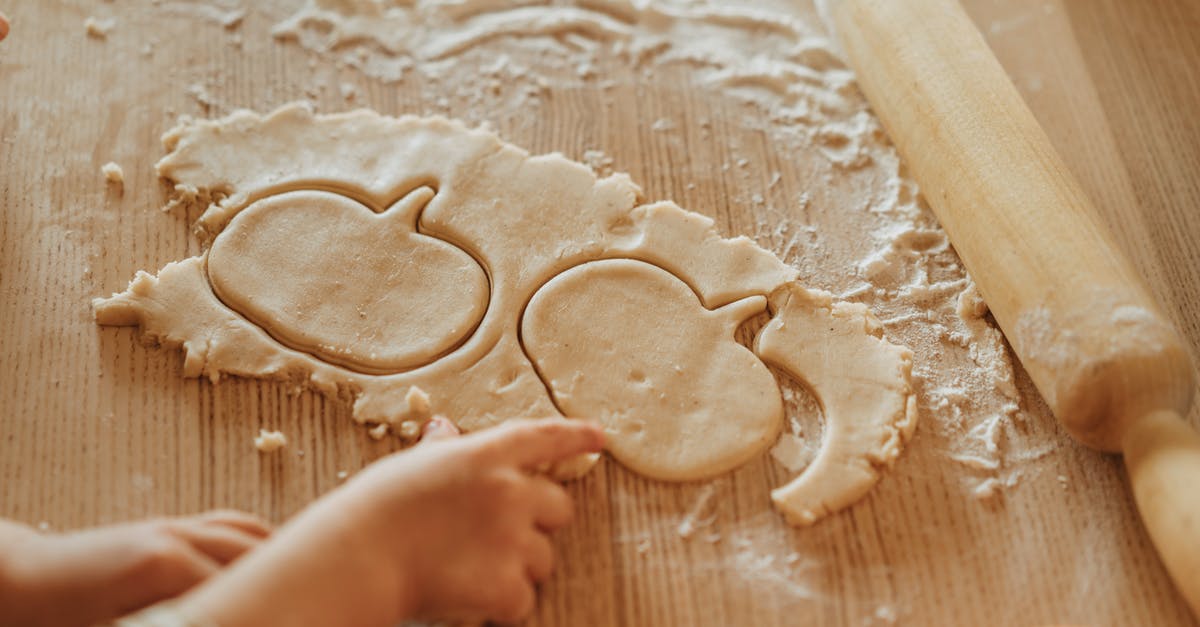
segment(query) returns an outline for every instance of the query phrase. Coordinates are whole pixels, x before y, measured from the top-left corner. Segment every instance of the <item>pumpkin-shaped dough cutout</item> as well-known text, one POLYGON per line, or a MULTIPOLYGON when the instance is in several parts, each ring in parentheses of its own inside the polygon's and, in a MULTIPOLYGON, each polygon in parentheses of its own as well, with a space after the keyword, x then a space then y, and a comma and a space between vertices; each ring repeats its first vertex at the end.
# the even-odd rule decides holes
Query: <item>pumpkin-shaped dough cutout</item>
POLYGON ((620 259, 585 263, 555 276, 532 297, 522 321, 522 343, 561 410, 569 415, 600 420, 609 435, 608 448, 614 457, 633 471, 661 480, 693 480, 721 474, 744 463, 774 441, 781 429, 783 414, 781 395, 773 375, 751 351, 736 342, 733 334, 742 321, 766 308, 765 297, 746 298, 711 312, 703 307, 695 292, 677 277, 659 267, 639 261, 620 259))
POLYGON ((291 191, 257 201, 239 213, 215 240, 208 254, 207 271, 214 293, 227 305, 288 347, 308 353, 324 361, 366 373, 379 374, 405 371, 430 363, 460 345, 478 325, 490 301, 487 274, 471 256, 458 247, 415 231, 420 211, 436 193, 422 186, 379 214, 348 197, 324 191, 291 191))

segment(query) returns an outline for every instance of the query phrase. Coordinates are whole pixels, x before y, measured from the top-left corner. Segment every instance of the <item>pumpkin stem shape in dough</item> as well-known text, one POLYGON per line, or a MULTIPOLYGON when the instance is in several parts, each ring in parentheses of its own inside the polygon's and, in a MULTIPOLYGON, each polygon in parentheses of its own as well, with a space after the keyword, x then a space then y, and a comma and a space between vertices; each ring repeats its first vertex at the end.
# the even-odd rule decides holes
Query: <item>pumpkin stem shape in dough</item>
POLYGON ((420 211, 436 193, 422 186, 379 214, 350 198, 325 191, 295 191, 268 197, 241 211, 215 240, 207 255, 207 273, 214 292, 223 302, 288 347, 307 352, 324 361, 364 373, 381 374, 400 372, 430 363, 461 344, 480 322, 489 303, 489 283, 485 272, 469 254, 447 242, 415 232, 420 211))
POLYGON ((808 383, 824 410, 824 437, 815 458, 798 477, 772 492, 772 499, 792 525, 808 525, 859 500, 880 480, 882 469, 892 466, 917 425, 916 401, 911 384, 912 352, 883 339, 880 325, 863 304, 832 302, 831 294, 790 283, 770 295, 773 317, 756 339, 755 352, 766 361, 808 383))
POLYGON ((751 351, 734 341, 734 332, 743 320, 764 310, 767 301, 761 295, 743 299, 714 311, 705 309, 692 289, 673 274, 645 262, 617 259, 584 263, 555 276, 533 295, 522 320, 522 343, 559 406, 567 415, 596 419, 603 424, 609 436, 608 449, 617 460, 638 473, 662 480, 692 480, 714 476, 735 468, 761 452, 781 432, 783 412, 781 395, 773 375, 751 351))

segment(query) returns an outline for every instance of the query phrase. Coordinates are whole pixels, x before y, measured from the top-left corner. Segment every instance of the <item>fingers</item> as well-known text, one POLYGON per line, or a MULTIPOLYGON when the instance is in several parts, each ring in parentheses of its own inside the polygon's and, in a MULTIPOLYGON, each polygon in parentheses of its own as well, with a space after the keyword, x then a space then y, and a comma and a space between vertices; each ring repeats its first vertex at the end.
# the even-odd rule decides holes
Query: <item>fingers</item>
POLYGON ((573 517, 573 504, 572 500, 563 487, 548 479, 536 476, 531 478, 531 490, 533 494, 533 518, 537 527, 547 532, 556 530, 569 524, 573 517))
POLYGON ((600 427, 590 422, 557 418, 551 419, 511 421, 499 427, 483 432, 480 437, 486 439, 485 445, 496 455, 523 468, 532 468, 566 459, 579 454, 600 451, 604 444, 604 434, 600 427))
POLYGON ((260 543, 262 538, 237 528, 222 525, 210 524, 194 519, 185 519, 171 522, 168 529, 171 533, 189 544, 195 549, 221 566, 228 564, 260 543))
POLYGON ((492 597, 487 605, 490 609, 486 613, 490 619, 499 621, 503 623, 515 623, 527 617, 533 611, 536 601, 536 594, 528 573, 515 570, 508 570, 498 575, 488 593, 492 597))
POLYGON ((235 510, 213 510, 194 517, 194 519, 208 524, 221 525, 239 530, 257 538, 267 538, 272 532, 270 525, 257 516, 248 513, 235 510))
POLYGON ((149 556, 143 568, 134 571, 128 584, 119 586, 119 590, 127 590, 130 598, 119 600, 123 611, 127 612, 166 598, 177 596, 217 573, 222 567, 220 563, 188 542, 176 540, 161 541, 149 549, 149 556))
POLYGON ((551 542, 547 536, 541 533, 531 533, 525 543, 524 550, 524 557, 527 569, 527 575, 532 582, 540 583, 548 580, 553 571, 554 563, 554 550, 551 542))
POLYGON ((453 438, 460 434, 459 429, 449 420, 445 417, 440 415, 434 415, 426 424, 424 428, 421 443, 432 442, 453 438))

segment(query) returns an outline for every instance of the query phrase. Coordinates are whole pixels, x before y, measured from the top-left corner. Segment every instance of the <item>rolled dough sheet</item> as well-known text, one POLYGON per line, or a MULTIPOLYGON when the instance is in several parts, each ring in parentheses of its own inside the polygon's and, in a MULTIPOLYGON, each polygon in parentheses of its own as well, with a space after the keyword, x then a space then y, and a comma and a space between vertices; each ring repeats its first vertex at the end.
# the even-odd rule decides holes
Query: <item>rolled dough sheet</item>
MULTIPOLYGON (((413 419, 413 388, 426 392, 419 414, 442 413, 467 431, 489 427, 511 417, 581 414, 602 420, 610 434, 610 449, 620 462, 655 479, 687 480, 724 472, 762 452, 781 432, 780 390, 758 357, 732 340, 734 329, 766 305, 797 291, 795 270, 745 237, 722 238, 709 219, 667 202, 642 205, 639 188, 623 173, 599 179, 589 168, 556 155, 531 155, 493 135, 444 118, 384 117, 368 110, 318 116, 305 106, 293 103, 265 116, 242 110, 220 120, 186 122, 164 136, 169 153, 157 167, 184 198, 210 203, 196 225, 209 250, 150 274, 140 271, 125 291, 94 303, 98 323, 141 326, 150 339, 185 349, 184 374, 218 380, 224 374, 296 381, 352 403, 357 421, 394 426, 413 419)), ((810 371, 846 363, 790 360, 817 340, 826 356, 852 350, 854 360, 892 360, 899 349, 878 338, 878 326, 866 323, 835 336, 763 334, 761 354, 812 383, 818 399, 842 398, 848 380, 810 371)), ((834 493, 840 461, 894 458, 902 440, 859 439, 844 456, 812 467, 834 493)), ((895 415, 856 415, 853 407, 826 405, 826 420, 877 425, 896 421, 895 415)), ((909 391, 908 369, 880 367, 896 379, 857 383, 856 394, 874 387, 909 391)), ((866 490, 856 480, 850 498, 825 498, 823 513, 852 502, 866 490)), ((783 306, 772 325, 791 325, 783 306)), ((871 320, 863 307, 858 320, 871 320)))

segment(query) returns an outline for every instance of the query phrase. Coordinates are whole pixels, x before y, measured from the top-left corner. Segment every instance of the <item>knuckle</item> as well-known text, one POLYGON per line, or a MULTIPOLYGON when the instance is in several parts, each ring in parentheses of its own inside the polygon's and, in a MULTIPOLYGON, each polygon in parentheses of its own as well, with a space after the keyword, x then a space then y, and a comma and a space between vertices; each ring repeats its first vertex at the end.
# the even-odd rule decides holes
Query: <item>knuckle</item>
POLYGON ((505 504, 511 504, 520 500, 524 492, 523 479, 514 469, 498 469, 489 475, 489 490, 498 500, 505 504))
POLYGON ((163 531, 151 535, 144 541, 140 559, 136 565, 140 575, 157 580, 172 580, 185 575, 189 561, 187 557, 187 548, 182 541, 169 532, 163 531))
POLYGON ((574 520, 575 514, 574 506, 573 502, 569 496, 563 495, 556 506, 558 510, 555 514, 559 517, 555 522, 560 526, 564 526, 568 525, 574 520))
POLYGON ((183 527, 184 523, 180 520, 168 518, 159 518, 149 522, 149 533, 155 536, 169 540, 173 542, 177 542, 185 539, 183 527))
POLYGON ((517 622, 525 618, 533 611, 535 604, 535 596, 532 586, 524 576, 518 575, 512 575, 509 582, 501 588, 506 592, 499 600, 495 608, 495 619, 504 622, 517 622))

